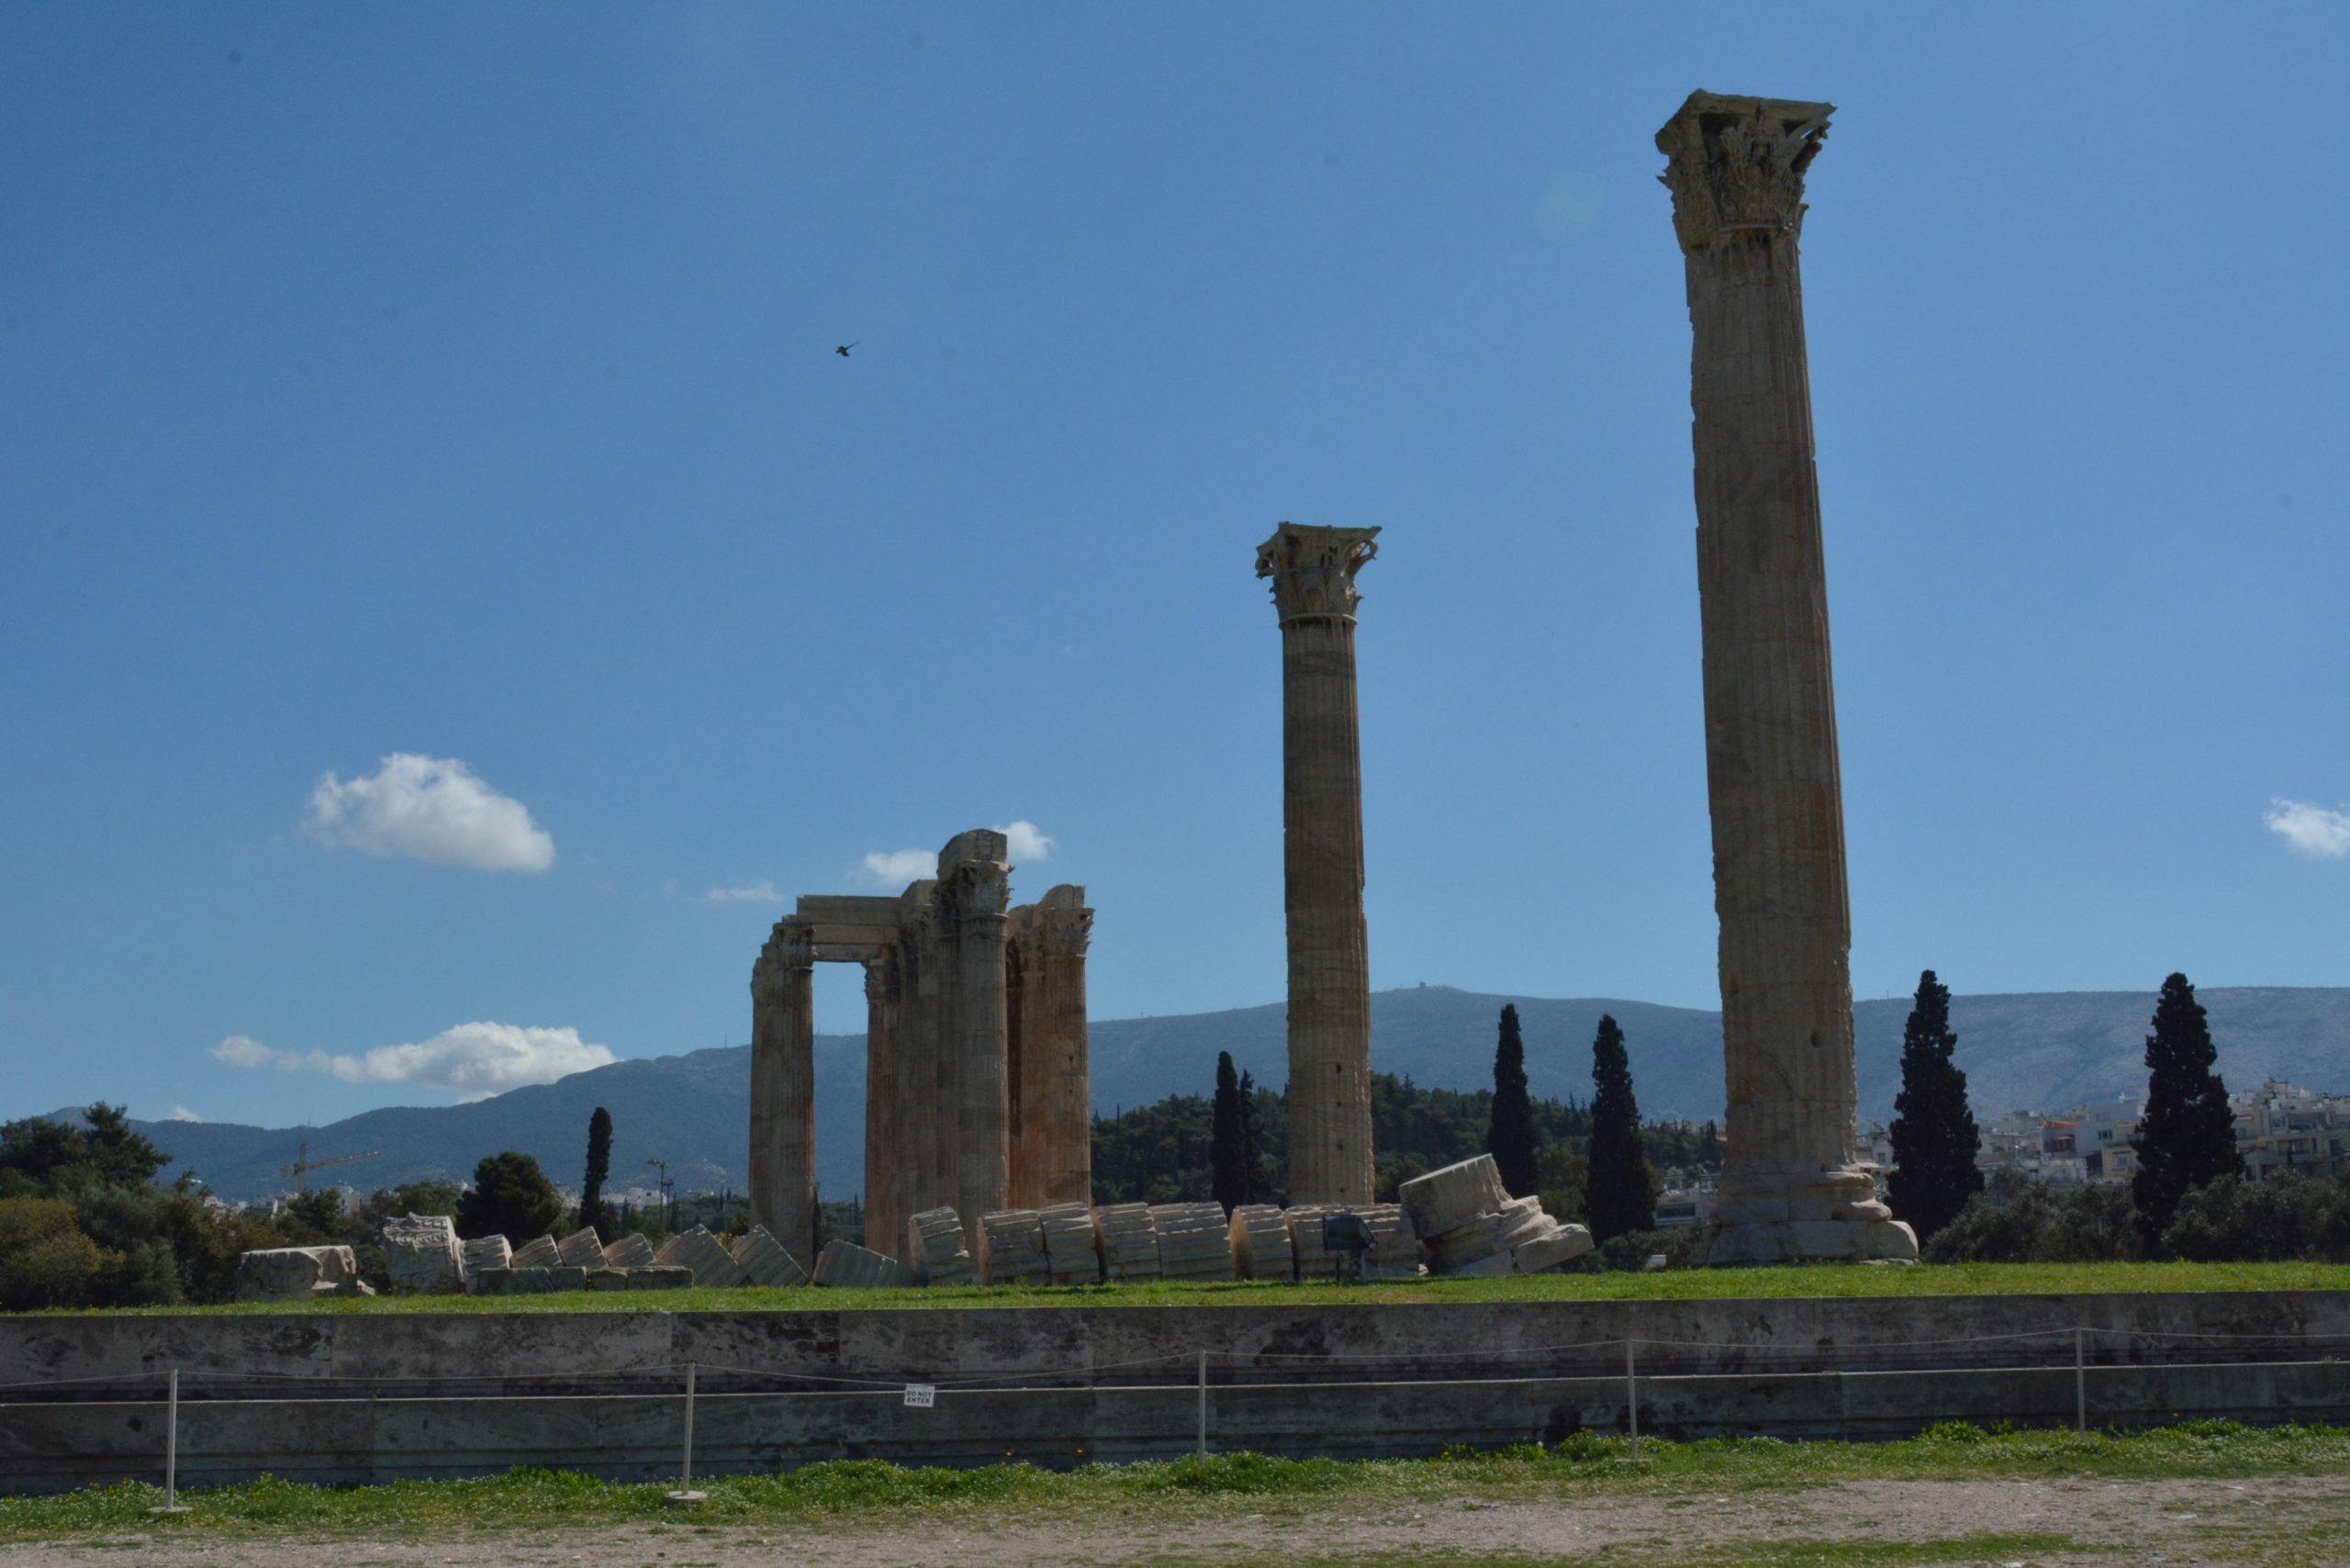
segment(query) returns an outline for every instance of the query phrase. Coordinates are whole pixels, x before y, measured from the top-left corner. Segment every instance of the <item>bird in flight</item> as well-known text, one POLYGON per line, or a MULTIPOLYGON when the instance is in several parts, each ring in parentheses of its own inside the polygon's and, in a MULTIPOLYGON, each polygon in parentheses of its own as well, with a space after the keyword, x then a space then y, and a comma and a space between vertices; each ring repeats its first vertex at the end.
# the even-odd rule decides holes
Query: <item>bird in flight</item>
POLYGON ((841 357, 850 357, 850 352, 853 347, 859 346, 859 342, 853 342, 836 346, 834 353, 841 357))

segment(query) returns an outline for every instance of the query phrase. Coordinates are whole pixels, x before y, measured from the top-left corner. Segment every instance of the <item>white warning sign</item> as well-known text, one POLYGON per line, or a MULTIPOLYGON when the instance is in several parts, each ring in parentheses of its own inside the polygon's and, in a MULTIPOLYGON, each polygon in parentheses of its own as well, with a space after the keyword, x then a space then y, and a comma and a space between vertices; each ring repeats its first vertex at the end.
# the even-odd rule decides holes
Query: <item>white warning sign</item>
POLYGON ((908 1407, 930 1408, 934 1406, 936 1388, 934 1384, 922 1383, 905 1384, 903 1404, 908 1407))

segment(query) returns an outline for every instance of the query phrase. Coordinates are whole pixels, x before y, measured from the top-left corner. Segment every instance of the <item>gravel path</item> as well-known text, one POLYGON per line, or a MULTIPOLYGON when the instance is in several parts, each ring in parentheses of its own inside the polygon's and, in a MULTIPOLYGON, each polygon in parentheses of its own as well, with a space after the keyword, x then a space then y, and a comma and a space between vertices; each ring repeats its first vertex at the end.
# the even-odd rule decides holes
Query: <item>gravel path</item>
POLYGON ((1091 1510, 1003 1521, 959 1511, 874 1514, 836 1520, 711 1526, 679 1523, 565 1529, 487 1529, 462 1537, 395 1540, 259 1535, 132 1536, 0 1546, 0 1565, 134 1563, 140 1568, 413 1568, 414 1564, 512 1565, 516 1568, 746 1568, 768 1564, 834 1568, 963 1568, 1195 1562, 1209 1563, 1393 1554, 1504 1552, 1580 1562, 1613 1547, 1614 1561, 1739 1559, 1739 1550, 1769 1542, 1964 1541, 1967 1538, 2061 1536, 2071 1545, 2051 1552, 1953 1550, 1951 1564, 2076 1568, 2257 1564, 2299 1540, 2318 1562, 2322 1542, 2350 1537, 2350 1485, 2327 1478, 2250 1480, 1855 1482, 1825 1487, 1562 1500, 1438 1499, 1409 1504, 1283 1503, 1261 1513, 1231 1499, 1172 1504, 1145 1518, 1091 1510))

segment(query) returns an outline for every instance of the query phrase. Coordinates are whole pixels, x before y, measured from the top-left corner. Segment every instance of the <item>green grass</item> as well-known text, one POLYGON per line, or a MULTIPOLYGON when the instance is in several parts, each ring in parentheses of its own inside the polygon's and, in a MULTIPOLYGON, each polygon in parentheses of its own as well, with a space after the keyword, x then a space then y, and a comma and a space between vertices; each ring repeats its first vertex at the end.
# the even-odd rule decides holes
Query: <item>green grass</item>
POLYGON ((215 1314, 816 1310, 1105 1305, 1201 1306, 1470 1302, 1748 1299, 1804 1297, 2350 1290, 2350 1265, 2300 1263, 1923 1264, 1906 1267, 1826 1264, 1745 1270, 1545 1275, 1342 1286, 1334 1284, 1168 1282, 1073 1287, 948 1287, 891 1290, 765 1289, 579 1292, 519 1297, 407 1296, 107 1310, 150 1314, 215 1314))
MULTIPOLYGON (((1245 1453, 1052 1473, 1017 1462, 971 1470, 905 1469, 879 1461, 830 1461, 780 1474, 697 1480, 709 1500, 688 1515, 662 1502, 668 1484, 621 1484, 544 1471, 519 1471, 488 1479, 330 1489, 272 1480, 181 1494, 192 1511, 172 1518, 150 1517, 161 1489, 131 1483, 50 1497, 0 1499, 0 1541, 144 1533, 286 1531, 385 1538, 483 1529, 540 1529, 661 1521, 696 1528, 797 1518, 850 1519, 902 1511, 1054 1517, 1102 1512, 1126 1519, 1233 1508, 1310 1518, 1339 1502, 1371 1506, 1462 1499, 1593 1501, 1620 1496, 1806 1488, 1868 1479, 1915 1481, 1989 1478, 2145 1480, 2340 1475, 2350 1463, 2350 1428, 2289 1427, 2255 1429, 2227 1423, 2198 1423, 2127 1436, 2039 1431, 1994 1434, 1956 1425, 1900 1443, 1646 1440, 1634 1465, 1627 1439, 1581 1435, 1548 1450, 1532 1445, 1421 1461, 1288 1461, 1245 1453)), ((1748 1557, 1711 1553, 1709 1562, 1842 1563, 1838 1555, 1748 1557)), ((1888 1557, 1871 1562, 1942 1561, 1888 1557)))

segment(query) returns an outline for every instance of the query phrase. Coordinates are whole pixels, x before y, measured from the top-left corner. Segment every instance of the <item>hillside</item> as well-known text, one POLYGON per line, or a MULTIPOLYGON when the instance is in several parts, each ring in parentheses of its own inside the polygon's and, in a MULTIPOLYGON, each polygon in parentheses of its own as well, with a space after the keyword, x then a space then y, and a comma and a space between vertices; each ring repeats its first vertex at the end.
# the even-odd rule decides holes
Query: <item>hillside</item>
MULTIPOLYGON (((139 1123, 140 1128, 227 1197, 259 1198, 282 1185, 277 1171, 307 1140, 315 1158, 379 1149, 383 1157, 330 1172, 332 1178, 372 1188, 431 1177, 463 1178, 483 1155, 511 1148, 535 1155, 556 1180, 576 1184, 588 1117, 599 1103, 615 1113, 614 1185, 650 1182, 649 1158, 665 1158, 685 1191, 744 1185, 747 1146, 748 1047, 626 1061, 464 1105, 384 1108, 321 1127, 270 1129, 216 1123, 139 1123)), ((1655 1118, 1718 1116, 1723 1095, 1718 1014, 1618 1000, 1512 998, 1427 986, 1374 995, 1374 1067, 1433 1087, 1472 1089, 1489 1085, 1495 1016, 1505 1002, 1516 1002, 1524 1021, 1530 1089, 1539 1097, 1588 1096, 1588 1044, 1600 1014, 1612 1012, 1626 1030, 1643 1114, 1655 1118)), ((1958 996, 1952 1015, 1978 1114, 2020 1108, 2056 1109, 2143 1088, 2143 1040, 2153 996, 2131 991, 1958 996)), ((1219 1049, 1270 1087, 1284 1080, 1283 1007, 1273 1005, 1193 1015, 1095 1021, 1091 1032, 1095 1108, 1101 1112, 1209 1090, 1219 1049)), ((2271 1076, 2320 1088, 2350 1088, 2350 988, 2243 988, 2203 991, 2228 1082, 2241 1088, 2271 1076)), ((863 1036, 822 1035, 815 1043, 820 1183, 843 1197, 861 1185, 863 1036)), ((1863 1117, 1890 1116, 1907 999, 1865 1001, 1858 1006, 1860 1092, 1863 1117)))

